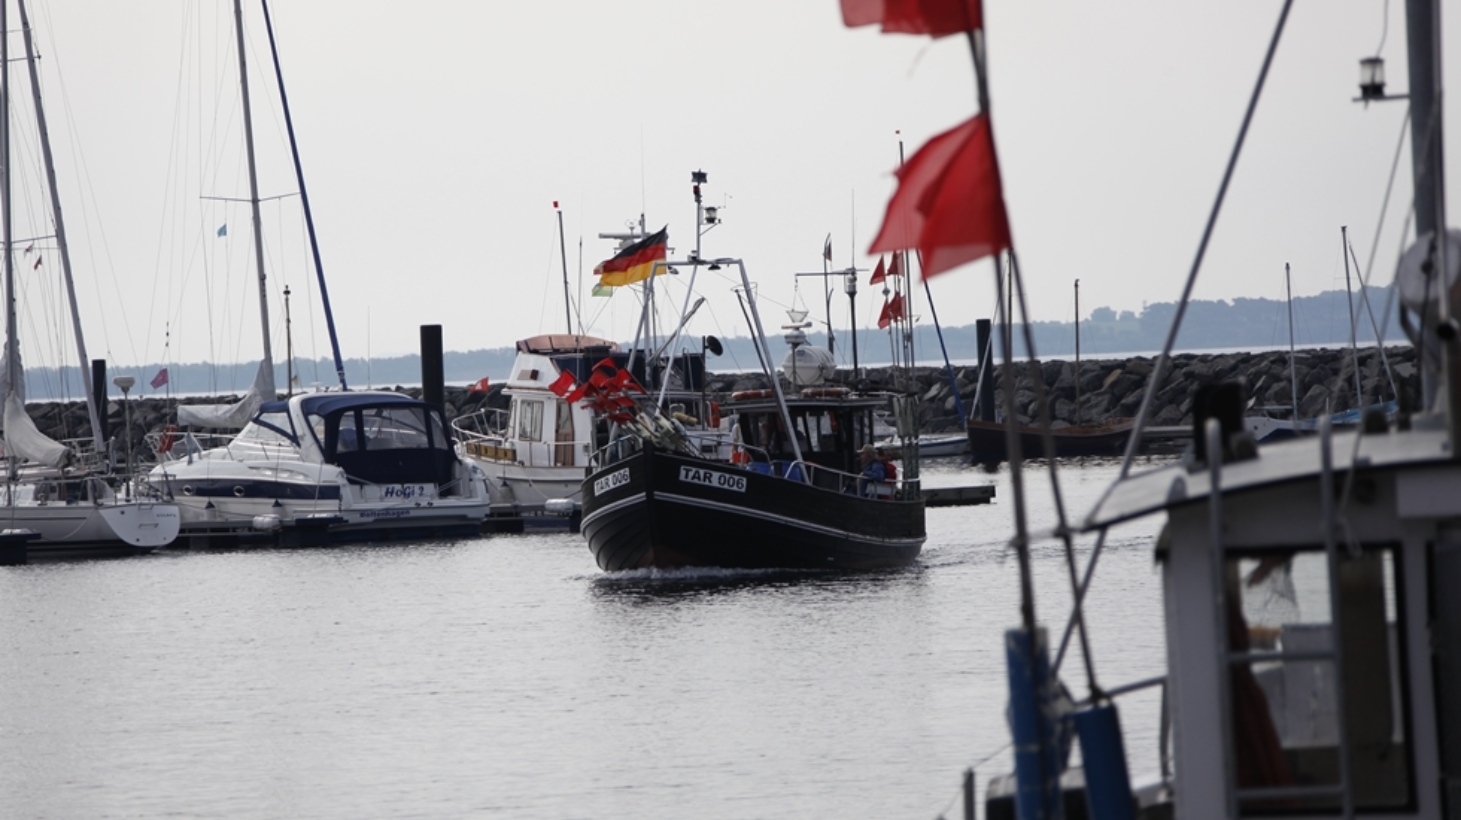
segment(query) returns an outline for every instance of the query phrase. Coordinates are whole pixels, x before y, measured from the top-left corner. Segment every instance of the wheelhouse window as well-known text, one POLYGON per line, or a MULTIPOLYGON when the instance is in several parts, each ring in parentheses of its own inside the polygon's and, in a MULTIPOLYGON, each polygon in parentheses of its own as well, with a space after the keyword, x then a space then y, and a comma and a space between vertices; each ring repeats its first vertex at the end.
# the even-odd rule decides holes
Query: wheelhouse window
POLYGON ((1356 810, 1371 811, 1401 808, 1413 804, 1412 759, 1405 698, 1403 634, 1396 550, 1387 546, 1367 546, 1353 556, 1342 546, 1335 585, 1323 550, 1262 552, 1230 557, 1226 562, 1230 722, 1234 748, 1232 757, 1241 813, 1250 816, 1339 811, 1341 803, 1341 726, 1349 761, 1348 778, 1356 810), (1267 789, 1287 791, 1264 796, 1267 789))
POLYGON ((523 401, 518 404, 518 438, 525 441, 542 441, 543 403, 539 401, 523 401))

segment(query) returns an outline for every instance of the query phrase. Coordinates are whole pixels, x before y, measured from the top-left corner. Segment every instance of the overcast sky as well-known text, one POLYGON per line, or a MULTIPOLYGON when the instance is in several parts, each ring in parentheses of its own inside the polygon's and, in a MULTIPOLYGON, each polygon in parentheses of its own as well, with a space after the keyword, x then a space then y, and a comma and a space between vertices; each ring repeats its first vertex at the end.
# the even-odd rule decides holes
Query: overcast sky
MULTIPOLYGON (((519 3, 279 0, 271 7, 341 345, 347 358, 414 353, 421 323, 442 323, 447 349, 494 348, 565 325, 555 200, 563 207, 569 270, 589 333, 630 339, 639 308, 627 289, 608 299, 588 297, 592 266, 614 250, 598 233, 622 230, 643 212, 652 231, 668 223, 671 245, 682 257, 695 243, 689 173, 702 168, 725 222, 705 236, 704 255, 745 258, 771 326, 797 301, 824 317, 821 282, 791 275, 821 269, 823 240, 831 234, 834 267, 861 266, 892 189, 900 137, 908 152, 976 111, 967 43, 844 28, 836 0, 658 0, 519 3)), ((986 12, 994 125, 1013 231, 1036 320, 1072 320, 1072 281, 1080 278, 1082 314, 1103 305, 1126 311, 1178 296, 1281 5, 1275 0, 1214 4, 989 1, 986 12)), ((248 207, 231 5, 195 0, 55 4, 40 0, 31 9, 89 353, 118 363, 256 360, 260 350, 248 207)), ((1339 227, 1347 224, 1361 260, 1367 260, 1406 105, 1356 105, 1357 61, 1382 45, 1394 93, 1406 88, 1403 2, 1298 0, 1197 289, 1197 298, 1283 297, 1283 265, 1291 262, 1296 296, 1344 286, 1339 227)), ((295 352, 306 357, 329 355, 258 2, 244 8, 268 265, 275 359, 283 358, 283 286, 291 286, 295 352)), ((27 362, 74 360, 56 286, 54 241, 41 240, 31 255, 19 255, 27 362)), ((969 324, 993 309, 992 265, 983 261, 933 279, 933 292, 944 324, 969 324)), ((42 234, 33 118, 26 103, 15 117, 18 244, 42 234)), ((693 333, 745 334, 728 278, 703 272, 696 288, 708 297, 693 333)), ((1386 235, 1379 244, 1376 282, 1388 282, 1410 193, 1408 141, 1386 235)), ((861 276, 859 322, 874 323, 882 300, 861 276)), ((30 93, 19 62, 11 69, 17 97, 30 93)), ((848 305, 839 291, 833 320, 845 329, 848 305)), ((1447 146, 1457 144, 1454 114, 1447 118, 1447 146)), ((686 274, 668 286, 677 305, 686 274)), ((1452 58, 1446 85, 1461 86, 1452 58)))

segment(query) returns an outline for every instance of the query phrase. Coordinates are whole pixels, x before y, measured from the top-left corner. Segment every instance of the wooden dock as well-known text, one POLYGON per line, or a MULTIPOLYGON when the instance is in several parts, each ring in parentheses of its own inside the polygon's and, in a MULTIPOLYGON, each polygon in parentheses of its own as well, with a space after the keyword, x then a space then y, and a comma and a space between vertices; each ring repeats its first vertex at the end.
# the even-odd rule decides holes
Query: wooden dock
POLYGON ((995 485, 985 485, 954 487, 922 488, 920 492, 921 497, 927 507, 970 506, 990 503, 995 496, 995 485))

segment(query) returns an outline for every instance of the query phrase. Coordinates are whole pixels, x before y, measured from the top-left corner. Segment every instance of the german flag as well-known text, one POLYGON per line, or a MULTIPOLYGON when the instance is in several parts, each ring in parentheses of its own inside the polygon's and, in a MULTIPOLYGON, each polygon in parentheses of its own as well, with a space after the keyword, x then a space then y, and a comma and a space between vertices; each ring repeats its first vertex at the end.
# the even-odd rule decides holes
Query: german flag
MULTIPOLYGON (((616 255, 595 267, 595 274, 601 276, 599 285, 622 286, 641 281, 649 277, 656 261, 664 261, 667 257, 667 226, 656 233, 644 237, 619 251, 616 255)), ((661 267, 660 274, 665 272, 661 267)))

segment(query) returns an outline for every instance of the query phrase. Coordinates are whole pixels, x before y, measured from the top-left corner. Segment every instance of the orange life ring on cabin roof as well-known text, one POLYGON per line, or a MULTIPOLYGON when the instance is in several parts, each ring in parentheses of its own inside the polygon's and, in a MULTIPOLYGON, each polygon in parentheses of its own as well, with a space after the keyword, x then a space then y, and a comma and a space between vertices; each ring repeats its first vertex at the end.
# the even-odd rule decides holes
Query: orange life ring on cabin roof
POLYGON ((803 389, 801 393, 803 398, 845 398, 851 393, 850 389, 845 387, 815 387, 803 389))
POLYGON ((744 390, 735 392, 731 396, 731 401, 740 401, 764 398, 768 398, 774 395, 773 391, 769 389, 759 389, 757 390, 744 390))

